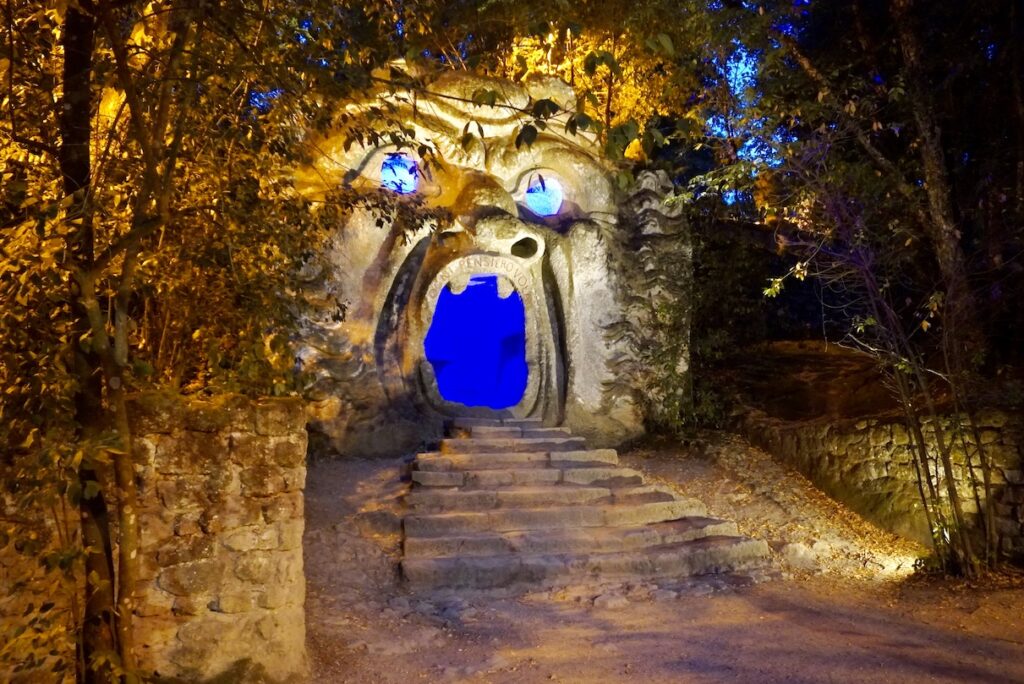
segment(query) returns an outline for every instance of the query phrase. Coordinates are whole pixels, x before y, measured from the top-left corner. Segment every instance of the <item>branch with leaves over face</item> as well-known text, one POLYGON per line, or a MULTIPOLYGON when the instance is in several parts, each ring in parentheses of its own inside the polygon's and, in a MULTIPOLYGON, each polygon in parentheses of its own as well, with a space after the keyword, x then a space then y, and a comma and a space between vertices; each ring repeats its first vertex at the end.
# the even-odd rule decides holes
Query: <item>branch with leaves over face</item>
POLYGON ((147 186, 155 185, 158 172, 158 157, 147 127, 140 97, 130 70, 126 49, 111 13, 111 8, 107 0, 100 0, 96 5, 97 14, 100 19, 115 58, 115 68, 119 83, 124 91, 129 110, 129 116, 134 136, 140 148, 145 169, 144 178, 147 186))
MULTIPOLYGON (((841 108, 837 108, 848 127, 853 133, 857 141, 878 168, 891 176, 901 194, 911 201, 915 215, 923 225, 927 225, 927 217, 919 202, 916 191, 905 179, 903 175, 893 162, 886 157, 871 141, 859 124, 841 108)), ((824 74, 820 71, 800 49, 795 40, 782 34, 779 39, 807 75, 825 92, 831 92, 831 86, 824 74)))

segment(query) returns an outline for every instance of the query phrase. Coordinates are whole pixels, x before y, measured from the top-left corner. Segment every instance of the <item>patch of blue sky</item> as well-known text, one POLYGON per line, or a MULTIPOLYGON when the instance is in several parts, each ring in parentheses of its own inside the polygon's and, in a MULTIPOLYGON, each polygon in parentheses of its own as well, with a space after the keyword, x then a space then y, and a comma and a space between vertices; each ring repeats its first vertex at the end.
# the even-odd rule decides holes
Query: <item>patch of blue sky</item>
POLYGON ((721 196, 723 203, 728 206, 732 206, 738 203, 748 202, 752 200, 751 192, 732 189, 722 191, 721 196))
POLYGON ((755 135, 745 140, 740 146, 737 152, 737 157, 741 160, 766 166, 770 168, 777 168, 783 164, 783 160, 777 149, 761 136, 755 135))
POLYGON ((706 119, 706 130, 708 134, 715 137, 724 138, 730 137, 730 131, 727 119, 723 114, 713 114, 706 119))
POLYGON ((470 46, 474 38, 473 34, 469 33, 466 38, 458 43, 456 47, 458 51, 459 55, 462 60, 468 59, 470 46))
POLYGON ((283 89, 277 88, 266 90, 251 90, 248 97, 248 102, 251 107, 264 114, 268 112, 272 105, 273 101, 283 94, 283 89))
POLYGON ((778 126, 771 136, 771 141, 779 145, 797 142, 798 138, 794 132, 785 126, 778 126))
POLYGON ((309 42, 311 29, 313 28, 313 20, 310 18, 306 18, 298 21, 298 27, 300 30, 295 33, 295 39, 300 45, 305 45, 309 42))
POLYGON ((724 70, 729 88, 734 97, 741 102, 746 104, 755 102, 759 97, 757 90, 757 77, 759 69, 759 58, 757 54, 738 41, 734 41, 736 47, 727 59, 724 70), (748 103, 747 96, 751 90, 754 94, 753 99, 748 103))
POLYGON ((800 38, 801 29, 790 19, 781 19, 773 24, 773 29, 783 35, 793 38, 800 38))

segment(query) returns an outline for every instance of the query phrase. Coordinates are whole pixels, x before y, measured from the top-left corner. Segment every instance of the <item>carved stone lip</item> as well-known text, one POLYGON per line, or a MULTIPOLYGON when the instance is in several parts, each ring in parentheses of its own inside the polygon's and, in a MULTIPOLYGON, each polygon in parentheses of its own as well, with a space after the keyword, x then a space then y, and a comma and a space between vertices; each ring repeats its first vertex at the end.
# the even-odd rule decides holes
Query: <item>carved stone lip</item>
POLYGON ((462 294, 469 286, 474 279, 493 277, 497 279, 498 295, 500 299, 506 299, 516 291, 515 285, 509 277, 503 274, 495 273, 477 273, 459 272, 452 277, 447 286, 452 293, 456 295, 462 294))
POLYGON ((494 276, 498 278, 499 294, 503 299, 511 295, 513 291, 519 292, 526 302, 527 291, 531 289, 532 280, 529 271, 518 263, 514 257, 487 253, 479 253, 456 257, 450 261, 438 271, 427 288, 424 298, 424 320, 430 320, 441 292, 446 285, 455 294, 461 294, 468 286, 470 280, 477 277, 494 276))

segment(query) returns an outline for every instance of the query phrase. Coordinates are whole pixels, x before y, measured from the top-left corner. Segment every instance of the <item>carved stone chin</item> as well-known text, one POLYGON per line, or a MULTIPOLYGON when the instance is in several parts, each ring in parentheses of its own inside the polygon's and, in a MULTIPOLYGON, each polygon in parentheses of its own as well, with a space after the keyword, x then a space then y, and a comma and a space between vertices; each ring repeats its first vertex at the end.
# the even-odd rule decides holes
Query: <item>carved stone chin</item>
MULTIPOLYGON (((296 184, 311 198, 321 197, 344 182, 376 191, 380 187, 418 193, 428 206, 447 208, 455 224, 439 233, 425 225, 411 236, 366 210, 356 210, 339 227, 326 261, 334 267, 310 280, 307 295, 313 309, 299 335, 301 364, 316 377, 309 395, 326 403, 340 403, 336 413, 315 423, 322 447, 346 454, 392 453, 414 447, 440 433, 443 417, 461 415, 496 415, 492 408, 462 404, 444 395, 425 345, 442 293, 460 296, 481 279, 494 278, 499 300, 519 296, 525 319, 521 336, 527 371, 522 398, 496 413, 519 418, 540 418, 547 424, 565 424, 599 444, 615 444, 642 432, 641 419, 631 394, 616 388, 613 365, 630 351, 610 337, 609 328, 625 318, 623 287, 615 254, 621 200, 594 140, 560 134, 564 126, 553 120, 532 146, 515 147, 520 115, 506 105, 524 106, 545 96, 563 104, 575 102, 569 87, 549 79, 524 86, 461 73, 447 73, 415 98, 386 93, 352 111, 371 117, 371 107, 387 106, 438 151, 436 160, 414 180, 395 175, 417 162, 406 149, 344 147, 345 130, 332 131, 317 142, 324 155, 296 174, 296 184), (507 100, 491 108, 466 103, 479 88, 499 91, 507 100), (337 302, 340 293, 348 314, 341 323, 325 314, 323 302, 337 302), (460 144, 468 121, 473 132, 484 131, 467 145, 460 144), (398 153, 404 155, 397 173, 393 167, 398 153)), ((466 319, 467 332, 479 324, 466 319)))

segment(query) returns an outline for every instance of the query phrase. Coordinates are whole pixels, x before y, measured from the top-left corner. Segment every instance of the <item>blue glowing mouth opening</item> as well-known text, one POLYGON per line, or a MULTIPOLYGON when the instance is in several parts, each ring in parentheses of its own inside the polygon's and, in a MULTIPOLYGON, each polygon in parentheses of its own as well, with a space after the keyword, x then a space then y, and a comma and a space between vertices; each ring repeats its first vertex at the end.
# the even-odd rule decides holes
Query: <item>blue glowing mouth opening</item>
POLYGON ((503 300, 498 295, 497 277, 493 275, 472 276, 466 291, 455 296, 447 286, 442 290, 424 343, 427 360, 432 364, 441 397, 447 401, 473 406, 501 409, 514 406, 522 400, 527 384, 527 366, 525 354, 525 311, 521 296, 516 291, 503 300))

